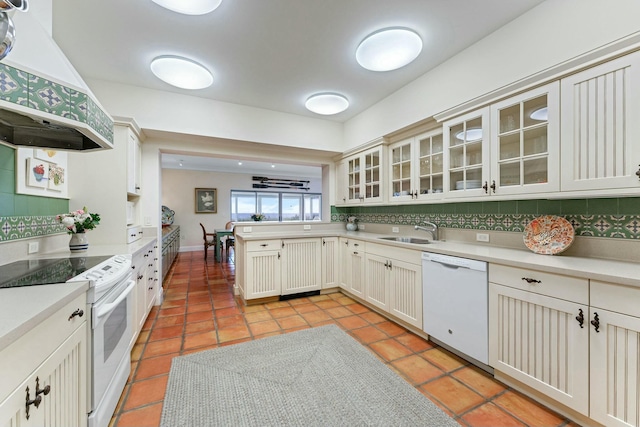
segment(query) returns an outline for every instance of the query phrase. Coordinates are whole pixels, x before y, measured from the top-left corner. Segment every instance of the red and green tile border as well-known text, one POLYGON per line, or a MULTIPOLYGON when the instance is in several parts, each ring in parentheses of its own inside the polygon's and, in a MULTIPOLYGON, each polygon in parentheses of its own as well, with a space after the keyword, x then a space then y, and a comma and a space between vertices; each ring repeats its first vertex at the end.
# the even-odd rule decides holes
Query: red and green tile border
POLYGON ((640 197, 615 198, 548 200, 547 199, 533 200, 489 202, 475 202, 359 207, 332 207, 331 222, 345 222, 348 216, 357 216, 360 222, 367 223, 397 225, 414 225, 424 221, 431 221, 444 228, 487 230, 494 231, 523 232, 527 224, 536 217, 543 215, 557 215, 565 218, 572 223, 577 235, 597 237, 629 239, 640 239, 640 197))

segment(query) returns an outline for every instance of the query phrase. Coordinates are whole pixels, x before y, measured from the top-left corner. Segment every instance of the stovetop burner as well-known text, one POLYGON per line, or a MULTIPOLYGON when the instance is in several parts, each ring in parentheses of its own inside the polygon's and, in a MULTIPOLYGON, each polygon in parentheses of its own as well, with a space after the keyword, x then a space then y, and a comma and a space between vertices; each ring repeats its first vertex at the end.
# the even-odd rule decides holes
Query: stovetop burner
POLYGON ((91 268, 112 257, 110 256, 88 256, 86 257, 75 257, 51 259, 36 259, 19 261, 0 266, 0 289, 4 288, 51 284, 63 283, 91 268))

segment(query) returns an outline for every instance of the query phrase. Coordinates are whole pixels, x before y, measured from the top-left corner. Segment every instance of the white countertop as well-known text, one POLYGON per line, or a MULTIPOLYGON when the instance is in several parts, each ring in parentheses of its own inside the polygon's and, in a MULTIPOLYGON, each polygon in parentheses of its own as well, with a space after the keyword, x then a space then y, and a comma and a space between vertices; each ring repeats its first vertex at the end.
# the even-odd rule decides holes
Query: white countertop
POLYGON ((0 301, 0 348, 4 348, 41 323, 64 306, 64 305, 89 289, 88 282, 75 282, 71 283, 7 288, 0 289, 1 296, 0 301))
POLYGON ((433 241, 429 244, 413 244, 383 240, 379 239, 390 234, 379 234, 360 231, 352 232, 336 230, 338 231, 317 231, 286 233, 250 233, 236 232, 237 238, 245 240, 262 240, 286 238, 325 237, 347 237, 377 244, 382 244, 411 249, 479 260, 499 264, 542 271, 559 274, 632 286, 640 287, 640 267, 637 263, 620 261, 559 255, 544 255, 536 254, 526 249, 506 248, 493 246, 486 244, 479 244, 451 241, 433 241))

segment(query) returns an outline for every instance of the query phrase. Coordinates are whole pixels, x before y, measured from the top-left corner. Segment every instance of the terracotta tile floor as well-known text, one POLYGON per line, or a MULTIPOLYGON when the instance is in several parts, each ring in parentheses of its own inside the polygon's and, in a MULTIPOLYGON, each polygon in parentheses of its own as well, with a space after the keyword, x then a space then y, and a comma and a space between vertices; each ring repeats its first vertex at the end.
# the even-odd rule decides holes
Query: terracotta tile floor
POLYGON ((447 351, 405 330, 341 293, 303 298, 246 307, 233 296, 234 270, 233 262, 204 262, 203 252, 180 253, 165 282, 165 299, 162 306, 153 308, 133 350, 132 372, 111 423, 115 427, 150 427, 159 425, 163 400, 172 357, 331 323, 337 324, 374 353, 392 369, 453 417, 463 426, 538 426, 542 427, 577 426, 571 422, 498 382, 487 374, 447 351))

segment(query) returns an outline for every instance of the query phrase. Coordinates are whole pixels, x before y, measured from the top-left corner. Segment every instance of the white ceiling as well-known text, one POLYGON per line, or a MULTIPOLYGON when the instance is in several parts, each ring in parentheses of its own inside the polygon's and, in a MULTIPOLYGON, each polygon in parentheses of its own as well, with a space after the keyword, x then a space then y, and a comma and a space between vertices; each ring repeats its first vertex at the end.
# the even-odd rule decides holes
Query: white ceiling
MULTIPOLYGON (((96 79, 179 93, 284 112, 344 122, 394 92, 467 47, 543 1, 538 0, 222 0, 221 6, 212 13, 202 16, 181 15, 162 8, 150 0, 120 0, 100 1, 54 0, 53 5, 53 37, 84 79, 96 79), (355 49, 366 35, 389 26, 411 27, 423 38, 424 48, 417 60, 402 69, 381 73, 364 70, 355 62, 355 49), (149 62, 158 55, 182 55, 208 66, 214 75, 214 83, 209 89, 193 91, 174 88, 159 80, 150 72, 149 62), (311 94, 326 91, 343 93, 352 103, 348 110, 333 116, 319 116, 304 109, 304 102, 311 94)), ((183 160, 182 168, 269 175, 320 177, 322 172, 318 167, 278 164, 272 169, 270 163, 244 160, 244 166, 238 166, 238 160, 164 153, 161 165, 166 168, 179 168, 178 163, 183 160)))
POLYGON ((222 0, 221 6, 212 13, 202 16, 181 15, 162 8, 150 0, 118 0, 100 1, 54 0, 53 5, 53 37, 85 80, 96 79, 192 95, 227 102, 344 122, 379 101, 544 0, 222 0), (424 48, 418 59, 403 69, 381 73, 364 70, 355 62, 355 49, 365 36, 379 29, 391 26, 411 27, 423 38, 424 48), (193 91, 174 88, 158 80, 150 71, 149 64, 154 57, 167 54, 186 56, 208 67, 214 73, 215 83, 208 89, 193 91), (340 92, 352 103, 349 109, 334 116, 318 116, 304 109, 304 102, 311 94, 323 91, 340 92))

